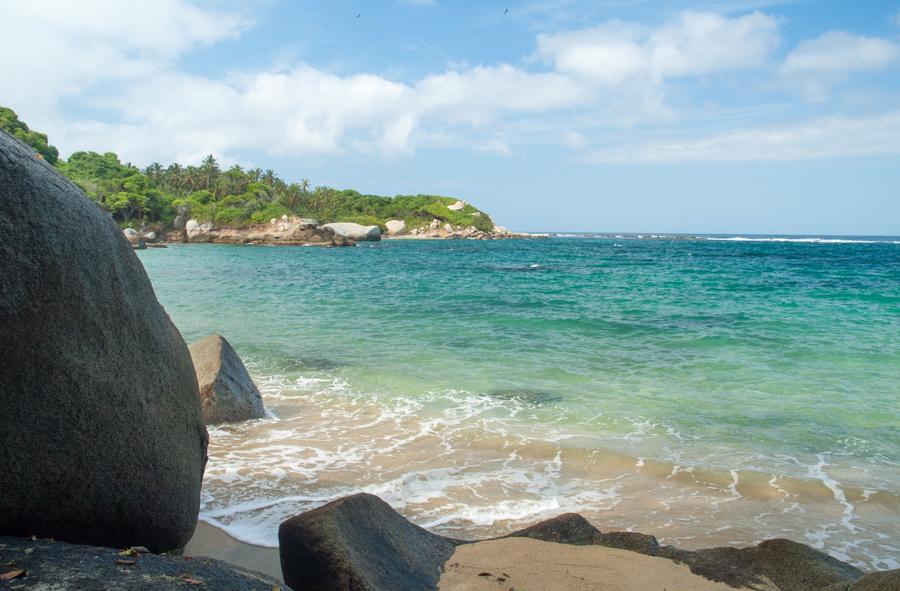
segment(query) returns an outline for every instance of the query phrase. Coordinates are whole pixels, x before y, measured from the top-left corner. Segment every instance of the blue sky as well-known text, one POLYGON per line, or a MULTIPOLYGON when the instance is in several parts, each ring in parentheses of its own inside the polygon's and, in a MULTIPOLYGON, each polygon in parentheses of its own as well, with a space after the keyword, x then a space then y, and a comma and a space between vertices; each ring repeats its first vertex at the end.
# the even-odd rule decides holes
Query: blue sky
POLYGON ((92 0, 75 3, 37 0, 0 5, 0 104, 12 107, 33 127, 46 131, 65 155, 79 149, 112 150, 141 167, 154 161, 196 162, 210 152, 224 162, 275 169, 285 178, 380 194, 417 193, 446 194, 466 199, 489 211, 499 223, 520 230, 848 234, 900 235, 900 1, 750 0, 481 1, 413 0, 307 2, 270 0, 222 1, 159 0, 142 4, 92 0))

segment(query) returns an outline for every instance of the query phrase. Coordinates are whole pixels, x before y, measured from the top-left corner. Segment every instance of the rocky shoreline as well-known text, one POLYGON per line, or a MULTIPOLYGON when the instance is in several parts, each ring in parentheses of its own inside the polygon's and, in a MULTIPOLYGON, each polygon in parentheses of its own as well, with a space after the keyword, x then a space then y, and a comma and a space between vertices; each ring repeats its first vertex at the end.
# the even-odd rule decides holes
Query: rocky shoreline
MULTIPOLYGON (((0 275, 0 441, 0 589, 89 590, 147 589, 274 590, 283 588, 274 578, 214 559, 180 555, 196 532, 209 439, 206 424, 257 419, 265 414, 260 394, 235 350, 218 334, 188 346, 158 301, 135 250, 150 234, 123 232, 72 183, 10 135, 0 135, 0 247, 4 254, 0 275)), ((749 548, 728 547, 689 551, 662 545, 652 536, 629 532, 602 532, 581 517, 570 513, 529 527, 496 541, 467 542, 443 537, 412 524, 377 497, 358 493, 290 518, 279 527, 279 557, 285 583, 297 591, 417 591, 423 589, 616 589, 630 591, 652 571, 659 581, 673 576, 668 591, 733 588, 778 591, 884 591, 900 589, 900 570, 869 574, 807 546, 787 540, 770 540, 749 548), (568 576, 571 547, 607 549, 588 556, 589 588, 568 576), (496 565, 480 573, 462 549, 499 557, 496 565), (540 578, 521 569, 540 560, 564 570, 540 578), (603 561, 619 565, 616 577, 604 579, 603 561), (503 563, 515 550, 518 564, 503 563)), ((347 245, 357 228, 314 224, 307 220, 283 219, 239 232, 186 223, 182 234, 190 241, 253 243, 347 245)))
POLYGON ((514 233, 501 226, 495 226, 492 232, 481 231, 472 226, 465 227, 442 223, 436 218, 427 226, 407 231, 406 224, 401 220, 389 220, 386 224, 388 231, 383 234, 379 226, 366 226, 349 222, 320 224, 317 220, 286 216, 279 219, 274 218, 267 224, 259 224, 242 227, 219 227, 192 219, 187 221, 176 217, 175 225, 176 229, 161 236, 154 231, 144 231, 127 228, 122 231, 134 249, 144 249, 150 247, 164 247, 166 243, 202 243, 309 246, 353 246, 360 242, 378 241, 383 238, 398 239, 445 239, 494 240, 516 238, 547 238, 547 234, 514 233))

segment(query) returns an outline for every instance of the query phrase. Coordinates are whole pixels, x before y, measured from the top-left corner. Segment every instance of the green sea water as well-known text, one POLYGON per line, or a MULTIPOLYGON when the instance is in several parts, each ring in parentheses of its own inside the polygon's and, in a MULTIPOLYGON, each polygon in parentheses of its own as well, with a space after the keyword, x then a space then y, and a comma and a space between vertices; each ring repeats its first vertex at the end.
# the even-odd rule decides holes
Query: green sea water
POLYGON ((279 520, 359 489, 379 494, 419 524, 464 537, 503 532, 566 510, 580 511, 604 529, 634 528, 686 547, 750 543, 777 535, 814 545, 867 568, 897 568, 900 554, 900 245, 896 239, 820 240, 649 240, 610 236, 493 241, 385 241, 344 248, 178 245, 139 253, 159 298, 188 343, 213 331, 223 334, 241 354, 264 393, 271 416, 249 424, 212 429, 211 457, 205 484, 203 518, 250 542, 273 545, 279 520))

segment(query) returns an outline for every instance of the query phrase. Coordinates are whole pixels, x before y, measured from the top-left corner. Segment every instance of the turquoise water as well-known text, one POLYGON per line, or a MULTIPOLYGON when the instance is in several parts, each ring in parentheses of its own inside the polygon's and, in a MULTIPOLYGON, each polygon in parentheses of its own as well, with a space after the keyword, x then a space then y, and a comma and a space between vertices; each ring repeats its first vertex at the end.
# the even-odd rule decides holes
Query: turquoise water
POLYGON ((687 547, 751 543, 777 534, 809 543, 869 568, 897 567, 900 546, 900 246, 895 239, 865 242, 636 239, 610 237, 491 241, 387 241, 341 249, 176 244, 139 253, 161 302, 188 342, 215 331, 229 338, 263 389, 271 415, 267 420, 212 430, 211 460, 205 485, 204 518, 251 542, 273 545, 278 520, 357 489, 375 491, 423 526, 465 537, 501 532, 565 510, 579 510, 604 529, 634 528, 687 547))

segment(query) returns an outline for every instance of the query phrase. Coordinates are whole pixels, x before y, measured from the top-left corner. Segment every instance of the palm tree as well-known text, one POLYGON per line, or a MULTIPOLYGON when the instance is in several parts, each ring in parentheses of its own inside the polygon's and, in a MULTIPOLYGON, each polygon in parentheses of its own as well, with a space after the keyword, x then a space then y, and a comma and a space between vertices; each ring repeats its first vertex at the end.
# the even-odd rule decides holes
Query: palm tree
POLYGON ((212 154, 211 154, 204 158, 200 167, 203 174, 203 178, 205 182, 204 189, 210 189, 213 185, 220 171, 217 161, 212 154))

